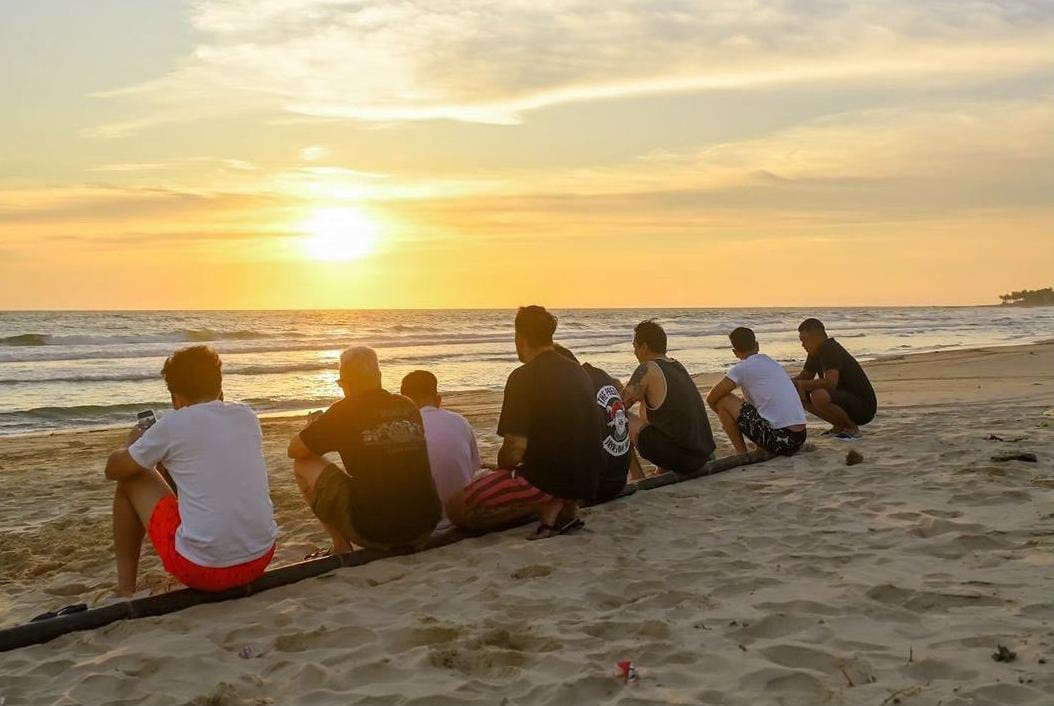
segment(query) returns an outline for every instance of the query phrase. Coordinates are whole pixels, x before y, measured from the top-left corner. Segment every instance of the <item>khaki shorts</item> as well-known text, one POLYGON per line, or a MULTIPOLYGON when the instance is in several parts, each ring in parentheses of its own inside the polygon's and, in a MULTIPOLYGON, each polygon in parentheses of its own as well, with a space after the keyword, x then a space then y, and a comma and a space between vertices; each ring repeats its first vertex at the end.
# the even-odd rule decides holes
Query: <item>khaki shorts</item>
MULTIPOLYGON (((342 537, 351 544, 361 547, 379 550, 395 549, 394 546, 365 538, 354 528, 352 520, 352 497, 355 489, 352 480, 342 468, 334 464, 329 464, 321 473, 314 487, 313 494, 314 499, 311 508, 318 519, 336 529, 342 537)), ((431 535, 431 531, 410 542, 400 542, 401 547, 410 546, 417 547, 427 542, 431 535)))

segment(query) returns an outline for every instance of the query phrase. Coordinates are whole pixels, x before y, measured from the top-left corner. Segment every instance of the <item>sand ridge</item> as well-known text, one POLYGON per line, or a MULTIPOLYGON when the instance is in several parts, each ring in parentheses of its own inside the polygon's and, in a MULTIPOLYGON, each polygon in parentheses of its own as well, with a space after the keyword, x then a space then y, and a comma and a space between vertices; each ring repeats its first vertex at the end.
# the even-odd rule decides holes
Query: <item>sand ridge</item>
MULTIPOLYGON (((1042 415, 1054 399, 1054 345, 914 356, 868 366, 884 407, 857 447, 866 457, 862 465, 844 466, 845 444, 813 435, 818 451, 664 488, 586 512, 586 531, 544 542, 527 542, 521 529, 343 571, 234 602, 196 607, 173 615, 121 623, 0 655, 0 696, 12 703, 489 703, 761 703, 1048 704, 1054 697, 1054 599, 1049 578, 1054 567, 1054 421, 1042 415), (625 686, 611 675, 618 659, 632 659, 643 677, 637 686, 625 686), (992 462, 991 455, 1008 450, 1031 450, 1040 463, 992 462), (1017 652, 1011 664, 991 660, 998 643, 1017 652)), ((113 580, 108 510, 112 489, 100 473, 105 454, 121 435, 102 432, 0 441, 0 620, 9 625, 47 608, 106 595, 113 580)), ((297 497, 282 451, 299 419, 266 422, 266 451, 282 542, 277 562, 294 561, 325 540, 297 497)), ((467 412, 491 456, 498 397, 491 392, 450 396, 449 405, 467 412)), ((145 583, 161 591, 167 582, 150 550, 144 552, 145 583)))

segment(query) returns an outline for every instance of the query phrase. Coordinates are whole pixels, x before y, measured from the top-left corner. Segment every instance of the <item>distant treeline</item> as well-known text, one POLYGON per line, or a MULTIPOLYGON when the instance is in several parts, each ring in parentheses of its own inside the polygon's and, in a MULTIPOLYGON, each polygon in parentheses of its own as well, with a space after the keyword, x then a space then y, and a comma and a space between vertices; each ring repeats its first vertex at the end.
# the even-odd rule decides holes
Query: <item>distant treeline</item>
POLYGON ((1048 287, 1043 289, 1015 291, 1008 294, 1000 295, 1003 305, 1018 306, 1054 306, 1054 288, 1048 287))

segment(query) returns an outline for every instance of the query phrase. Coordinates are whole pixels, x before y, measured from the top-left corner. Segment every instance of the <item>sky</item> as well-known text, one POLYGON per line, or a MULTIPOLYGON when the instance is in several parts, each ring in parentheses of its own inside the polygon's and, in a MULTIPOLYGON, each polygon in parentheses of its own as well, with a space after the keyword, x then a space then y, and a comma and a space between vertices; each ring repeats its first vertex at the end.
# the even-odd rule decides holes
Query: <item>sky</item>
POLYGON ((1003 1, 675 0, 389 0, 96 0, 5 2, 0 45, 0 309, 149 309, 502 307, 536 303, 557 307, 777 306, 996 304, 999 293, 1054 284, 1054 9, 1048 0, 1003 1))

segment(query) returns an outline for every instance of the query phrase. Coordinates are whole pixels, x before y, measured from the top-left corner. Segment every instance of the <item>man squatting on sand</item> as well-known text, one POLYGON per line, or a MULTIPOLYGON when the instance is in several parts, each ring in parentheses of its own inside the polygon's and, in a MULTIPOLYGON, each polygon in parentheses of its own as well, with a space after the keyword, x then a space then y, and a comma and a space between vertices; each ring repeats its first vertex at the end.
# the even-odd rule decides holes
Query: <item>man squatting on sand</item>
POLYGON ((738 454, 747 452, 744 435, 770 454, 790 456, 797 452, 806 441, 806 423, 805 412, 795 385, 781 366, 769 356, 761 353, 754 333, 750 328, 738 327, 729 335, 733 352, 740 360, 709 392, 706 401, 718 416, 724 429, 738 454), (737 386, 742 388, 744 399, 739 398, 732 392, 737 386))
MULTIPOLYGON (((635 326, 633 344, 639 365, 625 387, 602 370, 578 362, 570 351, 553 343, 557 318, 540 306, 521 307, 515 318, 515 345, 521 365, 508 377, 497 431, 503 440, 493 470, 478 474, 479 454, 472 428, 463 417, 443 409, 435 375, 423 370, 405 376, 399 396, 385 391, 375 351, 363 346, 349 348, 341 355, 339 380, 344 396, 291 439, 288 450, 296 480, 306 502, 332 539, 332 552, 346 552, 354 545, 382 550, 422 548, 434 532, 453 525, 474 531, 488 531, 539 518, 532 540, 553 536, 579 527, 578 503, 611 499, 622 491, 629 475, 643 478, 632 446, 661 469, 690 474, 712 458, 715 446, 703 401, 688 371, 667 355, 667 335, 654 320, 635 326), (336 451, 344 467, 324 457, 336 451), (640 401, 640 415, 627 411, 640 401)), ((259 422, 250 407, 223 401, 221 360, 211 348, 196 345, 173 353, 161 369, 174 409, 146 431, 136 428, 107 461, 105 475, 117 483, 113 512, 118 596, 135 594, 142 539, 148 534, 167 572, 189 587, 216 592, 248 583, 261 576, 274 553, 277 530, 270 498, 259 422)), ((828 421, 842 438, 855 438, 876 413, 875 393, 859 364, 812 318, 798 328, 808 356, 803 372, 792 380, 774 360, 760 353, 752 330, 739 327, 729 335, 738 362, 707 396, 737 452, 746 451, 744 436, 772 454, 793 455, 805 440, 804 408, 828 421), (732 393, 741 386, 744 400, 732 393)))
POLYGON ((833 338, 828 337, 822 322, 814 318, 803 320, 799 327, 799 338, 808 355, 803 370, 794 380, 806 410, 832 424, 832 428, 823 434, 849 441, 862 435, 858 427, 871 422, 877 411, 877 398, 869 379, 858 362, 833 338))

